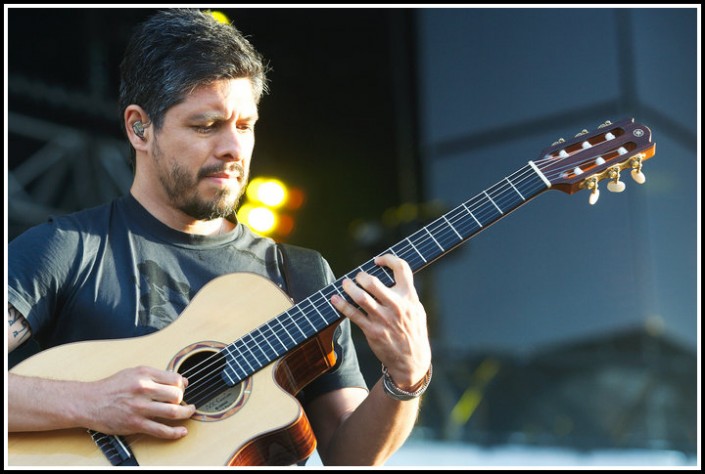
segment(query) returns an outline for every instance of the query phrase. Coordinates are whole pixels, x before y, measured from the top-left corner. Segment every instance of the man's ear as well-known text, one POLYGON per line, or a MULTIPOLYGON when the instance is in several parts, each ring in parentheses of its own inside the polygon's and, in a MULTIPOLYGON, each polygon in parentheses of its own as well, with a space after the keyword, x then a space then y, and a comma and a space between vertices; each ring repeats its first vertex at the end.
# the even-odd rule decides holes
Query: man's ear
POLYGON ((145 111, 140 107, 134 104, 127 107, 124 113, 124 124, 128 139, 132 145, 136 150, 144 150, 148 138, 147 129, 149 125, 148 117, 145 111))

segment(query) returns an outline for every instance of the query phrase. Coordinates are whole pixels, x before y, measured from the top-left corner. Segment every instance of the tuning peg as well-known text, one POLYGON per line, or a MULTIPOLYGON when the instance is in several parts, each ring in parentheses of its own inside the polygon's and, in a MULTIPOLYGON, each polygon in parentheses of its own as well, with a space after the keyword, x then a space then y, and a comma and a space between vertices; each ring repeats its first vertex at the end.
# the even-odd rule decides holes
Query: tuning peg
POLYGON ((551 146, 554 146, 565 142, 565 139, 563 138, 559 138, 558 140, 553 142, 551 146))
POLYGON ((599 198, 600 192, 598 188, 598 182, 597 178, 593 177, 587 180, 585 184, 587 188, 592 190, 589 199, 589 205, 593 205, 597 202, 599 198))
POLYGON ((605 121, 605 122, 598 126, 598 130, 599 129, 603 128, 612 124, 612 122, 608 120, 605 121))
POLYGON ((618 166, 609 169, 609 176, 611 180, 608 184, 607 187, 610 192, 616 192, 618 193, 624 191, 625 187, 626 187, 625 183, 619 180, 620 176, 620 171, 618 166))
POLYGON ((596 204, 599 198, 600 192, 597 186, 595 186, 591 193, 589 197, 589 204, 592 205, 596 204))
POLYGON ((635 169, 634 168, 631 172, 631 176, 636 183, 640 184, 644 184, 646 179, 644 173, 635 169))
POLYGON ((589 133, 587 129, 583 129, 583 130, 575 135, 576 139, 578 137, 589 133))
POLYGON ((642 167, 642 160, 641 156, 637 156, 631 159, 631 164, 633 169, 631 171, 631 176, 634 181, 639 184, 644 184, 646 179, 644 173, 641 171, 642 167))
POLYGON ((620 181, 610 181, 607 185, 608 190, 611 192, 619 193, 624 191, 626 187, 625 183, 620 181))

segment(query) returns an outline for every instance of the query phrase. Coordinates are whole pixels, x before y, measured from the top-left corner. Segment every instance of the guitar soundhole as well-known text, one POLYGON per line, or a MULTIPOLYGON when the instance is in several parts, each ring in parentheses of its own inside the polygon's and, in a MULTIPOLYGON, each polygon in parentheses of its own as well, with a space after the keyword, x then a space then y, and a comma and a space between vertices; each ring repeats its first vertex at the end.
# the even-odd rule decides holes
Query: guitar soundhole
POLYGON ((229 378, 225 375, 226 361, 221 351, 223 344, 215 342, 202 342, 184 348, 170 364, 170 368, 187 377, 189 382, 184 394, 184 403, 196 405, 196 413, 191 418, 202 421, 217 421, 230 416, 238 411, 245 403, 251 392, 252 377, 234 385, 228 383, 229 378))

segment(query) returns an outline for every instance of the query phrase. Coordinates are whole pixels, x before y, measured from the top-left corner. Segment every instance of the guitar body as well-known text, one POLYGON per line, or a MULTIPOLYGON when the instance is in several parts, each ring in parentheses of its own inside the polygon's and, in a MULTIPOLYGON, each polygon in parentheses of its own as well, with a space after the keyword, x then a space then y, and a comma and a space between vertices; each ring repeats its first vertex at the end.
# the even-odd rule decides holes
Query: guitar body
MULTIPOLYGON (((139 465, 229 465, 292 464, 309 456, 315 448, 315 438, 301 406, 293 395, 308 383, 331 367, 335 360, 332 345, 333 325, 282 358, 273 362, 203 407, 197 406, 197 413, 184 423, 190 433, 178 441, 162 440, 144 435, 123 436, 139 465)), ((200 356, 213 354, 228 342, 236 340, 291 306, 290 298, 268 279, 252 274, 229 274, 215 279, 203 287, 176 321, 156 333, 136 338, 72 343, 46 350, 16 365, 10 372, 27 376, 86 381, 100 380, 125 368, 142 365, 178 370, 200 356)), ((85 428, 42 432, 8 433, 8 464, 13 465, 111 465, 85 428)))

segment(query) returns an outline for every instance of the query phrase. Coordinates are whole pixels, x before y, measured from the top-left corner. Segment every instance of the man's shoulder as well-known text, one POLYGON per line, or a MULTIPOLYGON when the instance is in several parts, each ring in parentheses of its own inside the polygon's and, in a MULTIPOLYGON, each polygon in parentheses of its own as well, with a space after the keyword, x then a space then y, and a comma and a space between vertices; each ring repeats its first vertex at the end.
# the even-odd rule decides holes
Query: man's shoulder
POLYGON ((117 199, 84 209, 76 210, 60 214, 51 214, 46 220, 27 229, 14 240, 22 241, 24 239, 34 239, 38 238, 43 239, 51 237, 54 238, 59 237, 64 239, 71 235, 88 234, 95 234, 104 232, 113 214, 117 199))
POLYGON ((53 215, 48 218, 47 223, 66 230, 77 230, 77 231, 93 229, 97 227, 104 227, 113 216, 116 210, 121 204, 123 198, 116 198, 111 201, 95 205, 91 207, 73 211, 63 214, 53 215))

